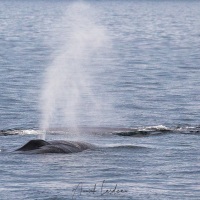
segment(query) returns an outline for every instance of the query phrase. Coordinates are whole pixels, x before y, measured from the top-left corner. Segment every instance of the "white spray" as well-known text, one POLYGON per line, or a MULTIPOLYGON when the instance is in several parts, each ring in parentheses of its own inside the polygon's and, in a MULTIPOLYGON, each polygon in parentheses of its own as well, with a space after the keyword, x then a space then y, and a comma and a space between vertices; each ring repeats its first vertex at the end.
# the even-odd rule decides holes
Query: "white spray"
POLYGON ((92 70, 91 60, 105 45, 108 41, 105 29, 97 24, 96 20, 97 18, 91 6, 81 1, 79 1, 69 6, 68 10, 66 10, 66 14, 61 21, 61 25, 65 24, 65 28, 62 27, 62 31, 59 34, 59 41, 63 42, 61 43, 54 53, 51 65, 46 70, 44 86, 42 90, 41 107, 42 111, 41 130, 48 130, 52 124, 50 123, 56 124, 55 123, 76 128, 78 125, 80 117, 80 111, 89 112, 93 118, 95 112, 96 117, 101 109, 101 103, 95 97, 94 93, 91 89, 92 80, 90 74, 92 70))

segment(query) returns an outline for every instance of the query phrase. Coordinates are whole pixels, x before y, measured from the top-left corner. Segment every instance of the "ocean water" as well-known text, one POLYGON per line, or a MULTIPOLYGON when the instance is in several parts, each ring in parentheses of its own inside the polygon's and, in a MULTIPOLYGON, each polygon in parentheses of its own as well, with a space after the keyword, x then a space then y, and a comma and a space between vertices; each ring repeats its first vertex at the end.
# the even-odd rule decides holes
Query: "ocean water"
POLYGON ((39 200, 92 199, 132 199, 136 200, 151 199, 186 199, 198 200, 200 196, 200 152, 199 148, 200 136, 200 57, 199 53, 200 47, 200 2, 183 0, 172 1, 168 0, 125 0, 121 1, 115 0, 104 1, 86 0, 79 1, 51 0, 0 0, 0 161, 0 199, 35 199, 39 200), (43 137, 47 140, 63 140, 86 141, 97 146, 96 150, 90 150, 72 154, 40 154, 34 155, 20 154, 13 151, 30 140, 43 137))

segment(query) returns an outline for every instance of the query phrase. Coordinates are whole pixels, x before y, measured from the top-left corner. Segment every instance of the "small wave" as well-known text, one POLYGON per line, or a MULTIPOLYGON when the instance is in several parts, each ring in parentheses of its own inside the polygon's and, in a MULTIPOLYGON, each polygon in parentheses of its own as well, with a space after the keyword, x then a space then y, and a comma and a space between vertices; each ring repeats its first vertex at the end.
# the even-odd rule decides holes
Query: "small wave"
POLYGON ((0 130, 0 136, 16 135, 37 135, 41 134, 41 132, 37 130, 29 129, 25 130, 17 129, 7 129, 5 130, 0 130))
MULTIPOLYGON (((103 137, 104 133, 105 135, 110 134, 121 136, 137 137, 141 137, 156 136, 166 134, 183 134, 200 135, 200 126, 183 126, 169 127, 161 125, 157 125, 159 126, 151 126, 136 128, 126 128, 98 127, 83 127, 79 128, 79 133, 86 134, 84 133, 91 134, 101 134, 103 137)), ((41 135, 45 132, 41 130, 31 129, 3 129, 5 130, 0 130, 0 136, 19 135, 41 135)), ((77 133, 73 130, 75 129, 64 128, 60 129, 59 128, 55 129, 49 130, 48 129, 47 134, 53 135, 56 134, 64 134, 77 133)))
POLYGON ((126 144, 128 145, 116 145, 107 147, 107 148, 118 149, 147 149, 148 147, 134 145, 130 145, 126 144))
POLYGON ((157 125, 159 126, 151 126, 132 129, 131 129, 124 131, 116 131, 112 133, 120 136, 125 136, 140 137, 156 135, 159 135, 165 133, 170 132, 173 130, 167 127, 162 125, 157 125))
POLYGON ((126 130, 124 131, 116 131, 112 133, 119 136, 142 137, 155 136, 158 136, 156 135, 171 134, 200 134, 200 126, 193 127, 191 126, 184 126, 180 127, 180 126, 170 128, 162 125, 157 125, 159 126, 151 126, 138 128, 126 130))

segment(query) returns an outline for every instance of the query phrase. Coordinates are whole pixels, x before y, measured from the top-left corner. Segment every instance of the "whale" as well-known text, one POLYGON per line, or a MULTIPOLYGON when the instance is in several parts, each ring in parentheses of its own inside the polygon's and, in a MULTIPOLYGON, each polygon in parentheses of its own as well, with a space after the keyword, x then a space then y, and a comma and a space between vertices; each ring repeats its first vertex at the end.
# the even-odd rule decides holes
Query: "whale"
POLYGON ((37 154, 52 153, 61 153, 66 154, 82 152, 82 151, 95 148, 95 145, 93 145, 89 143, 86 142, 72 141, 59 140, 47 141, 40 139, 35 139, 27 142, 26 144, 19 148, 15 150, 16 152, 25 153, 37 154))

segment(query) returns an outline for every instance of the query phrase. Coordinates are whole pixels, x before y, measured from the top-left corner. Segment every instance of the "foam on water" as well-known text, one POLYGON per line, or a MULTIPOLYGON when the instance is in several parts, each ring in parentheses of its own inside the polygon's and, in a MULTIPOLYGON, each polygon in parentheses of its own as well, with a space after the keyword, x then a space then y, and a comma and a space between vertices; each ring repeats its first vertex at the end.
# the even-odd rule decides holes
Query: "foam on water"
MULTIPOLYGON (((182 134, 195 135, 199 135, 200 131, 200 127, 198 126, 195 127, 191 126, 181 126, 169 127, 161 125, 157 125, 159 126, 152 126, 133 128, 126 128, 120 127, 122 128, 110 127, 109 128, 103 127, 78 127, 79 131, 82 135, 104 135, 105 137, 111 135, 126 136, 139 137, 154 136, 166 134, 182 134)), ((45 134, 44 130, 39 130, 29 129, 25 130, 21 129, 6 129, 4 130, 0 130, 0 136, 15 135, 38 135, 41 139, 45 134)), ((69 134, 67 135, 77 134, 76 129, 70 128, 53 128, 47 131, 48 135, 62 135, 69 134)))

